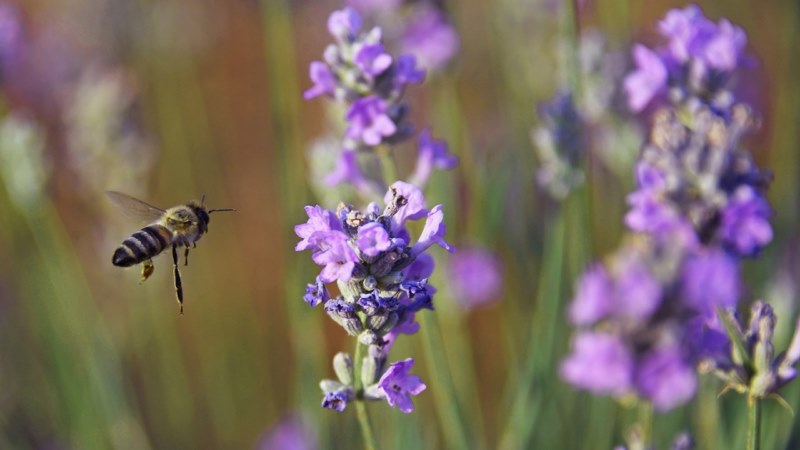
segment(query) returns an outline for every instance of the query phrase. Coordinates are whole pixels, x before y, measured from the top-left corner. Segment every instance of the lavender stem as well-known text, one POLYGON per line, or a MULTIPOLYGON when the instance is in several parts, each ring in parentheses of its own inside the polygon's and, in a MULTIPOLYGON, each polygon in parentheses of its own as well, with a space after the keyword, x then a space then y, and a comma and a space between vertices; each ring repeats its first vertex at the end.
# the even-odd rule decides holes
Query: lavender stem
POLYGON ((356 346, 354 360, 355 385, 356 397, 355 405, 358 419, 360 426, 365 448, 367 450, 374 450, 377 448, 369 417, 366 408, 366 401, 363 396, 363 388, 360 374, 363 360, 362 344, 356 340, 356 346))
POLYGON ((760 450, 761 420, 761 412, 762 408, 761 399, 749 395, 748 400, 749 414, 748 427, 747 450, 760 450))

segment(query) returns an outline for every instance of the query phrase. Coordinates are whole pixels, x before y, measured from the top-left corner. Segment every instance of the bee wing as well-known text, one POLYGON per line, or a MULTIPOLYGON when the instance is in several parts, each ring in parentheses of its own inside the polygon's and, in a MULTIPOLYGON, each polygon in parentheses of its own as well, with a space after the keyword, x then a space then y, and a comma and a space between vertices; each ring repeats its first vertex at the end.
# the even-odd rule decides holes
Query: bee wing
POLYGON ((157 220, 166 212, 162 209, 158 208, 143 201, 122 193, 114 191, 106 191, 107 196, 116 207, 125 215, 134 220, 146 222, 151 222, 157 220))

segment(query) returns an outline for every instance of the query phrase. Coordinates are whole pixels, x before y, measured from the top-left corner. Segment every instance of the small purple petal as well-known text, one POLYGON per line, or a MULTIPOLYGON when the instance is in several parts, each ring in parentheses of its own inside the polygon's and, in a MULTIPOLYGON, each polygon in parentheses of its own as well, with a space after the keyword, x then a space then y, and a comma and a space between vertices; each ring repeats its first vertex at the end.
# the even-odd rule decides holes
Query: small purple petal
POLYGON ((497 300, 501 295, 503 287, 503 273, 501 261, 489 250, 479 247, 461 248, 451 259, 448 272, 450 284, 455 300, 463 309, 468 310, 478 307, 486 306, 497 300))
POLYGON ((385 101, 379 97, 373 95, 361 98, 353 102, 346 115, 348 125, 346 133, 349 138, 358 140, 369 146, 379 145, 384 137, 392 136, 397 130, 396 125, 387 114, 388 108, 385 101))
POLYGON ((378 387, 385 397, 390 406, 396 407, 405 413, 411 413, 414 407, 410 397, 413 395, 418 395, 426 389, 426 385, 415 375, 411 375, 408 373, 413 367, 415 361, 411 358, 391 364, 378 381, 378 387))
POLYGON ((684 265, 681 276, 682 288, 681 293, 685 303, 704 316, 709 317, 715 315, 717 306, 725 308, 734 307, 739 297, 740 289, 739 267, 736 259, 721 250, 707 250, 688 258, 684 265))
POLYGON ((360 31, 362 24, 362 20, 359 14, 352 8, 348 7, 335 11, 329 16, 328 23, 328 30, 335 38, 347 41, 352 40, 355 35, 360 31))
POLYGON ((309 73, 313 86, 304 92, 304 99, 309 100, 321 95, 332 95, 336 87, 336 80, 329 68, 325 63, 315 61, 310 64, 309 73))
POLYGON ((454 252, 454 248, 449 245, 444 239, 446 232, 446 227, 444 223, 444 218, 441 204, 437 205, 429 212, 425 225, 418 241, 412 248, 412 254, 417 255, 422 253, 433 244, 437 244, 449 252, 454 252))
POLYGON ((602 319, 612 310, 614 290, 613 282, 604 267, 600 264, 596 264, 588 269, 583 275, 579 281, 575 297, 569 307, 569 317, 571 322, 575 325, 590 325, 602 319))
POLYGON ((667 76, 667 69, 659 56, 646 47, 638 44, 633 48, 633 56, 637 69, 626 77, 624 81, 624 87, 627 95, 629 108, 635 112, 642 111, 653 98, 658 93, 666 86, 667 76))

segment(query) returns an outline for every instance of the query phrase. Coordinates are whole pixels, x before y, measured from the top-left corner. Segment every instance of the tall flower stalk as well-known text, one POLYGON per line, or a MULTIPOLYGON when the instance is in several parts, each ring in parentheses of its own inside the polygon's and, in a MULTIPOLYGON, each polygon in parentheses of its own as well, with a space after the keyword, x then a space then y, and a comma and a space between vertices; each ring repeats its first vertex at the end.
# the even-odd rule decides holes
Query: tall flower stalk
POLYGON ((414 316, 422 309, 431 309, 434 290, 427 282, 434 269, 434 261, 425 251, 435 243, 450 251, 452 247, 445 241, 442 205, 437 205, 428 210, 421 190, 434 169, 450 169, 457 163, 444 142, 433 139, 429 130, 420 132, 416 167, 407 182, 397 181, 398 173, 393 154, 395 146, 412 136, 414 129, 407 120, 409 105, 402 99, 406 86, 423 82, 425 71, 416 67, 416 57, 407 53, 396 58, 385 51, 380 27, 362 30, 362 18, 353 8, 332 12, 327 28, 336 41, 325 50, 324 60, 311 63, 310 74, 313 84, 303 95, 307 99, 325 95, 342 107, 344 114, 344 135, 335 168, 324 177, 327 185, 349 184, 366 199, 375 199, 379 190, 385 190, 383 210, 373 201, 363 211, 341 202, 334 212, 317 206, 305 208, 310 220, 295 229, 302 240, 295 249, 312 251, 315 263, 325 266, 314 283, 309 284, 305 298, 310 305, 323 304, 326 313, 357 339, 354 357, 342 352, 333 359, 337 380, 322 380, 323 407, 341 411, 354 400, 366 447, 375 448, 375 439, 366 410, 366 401, 384 399, 391 405, 409 414, 413 409, 411 398, 427 388, 418 377, 409 373, 415 363, 412 357, 388 365, 388 353, 398 335, 415 333, 419 328, 414 316), (412 245, 405 222, 426 219, 420 238, 412 245), (340 296, 332 298, 325 284, 337 283, 340 296))

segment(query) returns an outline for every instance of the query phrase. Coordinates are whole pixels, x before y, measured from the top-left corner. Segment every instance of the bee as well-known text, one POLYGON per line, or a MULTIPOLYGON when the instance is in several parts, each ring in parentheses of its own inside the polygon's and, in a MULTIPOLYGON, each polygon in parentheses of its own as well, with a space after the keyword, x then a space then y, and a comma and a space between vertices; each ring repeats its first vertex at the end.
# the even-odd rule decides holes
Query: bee
POLYGON ((183 291, 179 268, 178 249, 184 247, 184 265, 188 266, 189 249, 196 247, 196 242, 207 232, 211 212, 236 211, 230 208, 208 209, 204 206, 204 194, 199 202, 195 200, 164 210, 122 193, 111 191, 107 191, 107 196, 126 216, 145 221, 150 221, 150 224, 139 230, 123 241, 113 254, 112 264, 119 267, 129 267, 139 263, 143 263, 140 283, 146 281, 154 270, 153 258, 171 246, 175 289, 181 315, 183 315, 183 291))

